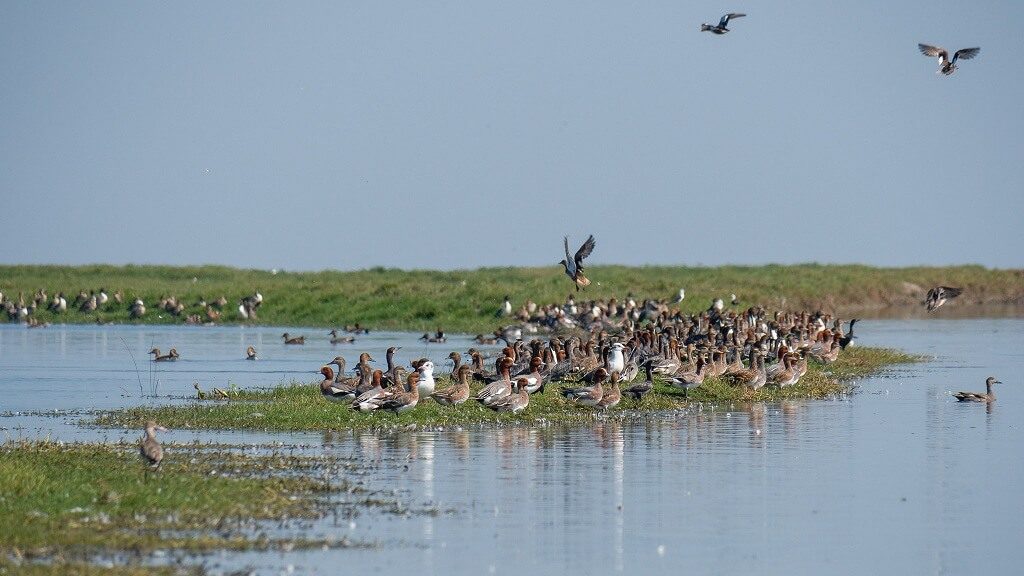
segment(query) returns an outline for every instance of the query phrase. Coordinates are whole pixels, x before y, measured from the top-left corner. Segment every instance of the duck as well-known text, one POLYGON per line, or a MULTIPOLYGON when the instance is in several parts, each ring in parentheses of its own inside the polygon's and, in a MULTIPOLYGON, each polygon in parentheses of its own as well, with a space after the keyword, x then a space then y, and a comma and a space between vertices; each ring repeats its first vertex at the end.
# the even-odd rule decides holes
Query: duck
POLYGON ((246 360, 258 360, 256 349, 252 346, 248 346, 246 350, 246 360))
POLYGON ((980 47, 976 47, 960 49, 955 52, 952 59, 950 59, 947 51, 941 47, 919 43, 918 47, 921 53, 929 57, 937 57, 940 65, 937 74, 952 75, 957 68, 956 63, 958 59, 966 60, 973 59, 980 51, 980 47))
POLYGON ((369 329, 362 327, 360 323, 356 323, 353 325, 346 325, 344 329, 345 331, 350 333, 362 335, 369 334, 369 329))
POLYGON ((799 372, 795 369, 793 364, 794 354, 787 354, 782 358, 783 368, 775 372, 767 377, 767 383, 780 387, 785 387, 795 383, 799 378, 799 372))
POLYGON ((730 30, 726 27, 730 20, 737 18, 745 17, 747 14, 739 13, 729 13, 722 16, 718 25, 710 25, 706 23, 702 23, 701 27, 701 31, 709 31, 717 35, 726 34, 730 30))
POLYGON ((957 297, 962 294, 963 290, 959 288, 944 286, 936 286, 928 291, 924 303, 928 312, 932 312, 945 304, 949 300, 957 297))
POLYGON ((856 318, 850 319, 849 325, 848 332, 843 336, 839 339, 839 345, 841 350, 844 350, 848 347, 854 344, 853 340, 857 337, 854 334, 854 324, 860 320, 856 318))
POLYGON ((475 395, 475 399, 485 405, 491 403, 512 393, 512 383, 510 375, 510 369, 513 363, 512 359, 508 357, 504 357, 498 360, 501 372, 501 378, 489 384, 482 389, 475 395))
POLYGON ((486 337, 482 334, 478 334, 473 340, 475 343, 483 345, 492 345, 496 344, 497 340, 496 338, 487 336, 486 337))
POLYGON ((503 302, 495 314, 495 318, 499 318, 504 316, 508 316, 512 314, 512 306, 509 295, 505 295, 503 302))
POLYGON ((447 340, 445 333, 439 328, 433 336, 428 333, 424 333, 419 339, 424 341, 428 343, 445 343, 447 340))
POLYGON ((621 393, 619 384, 620 378, 620 374, 616 371, 611 371, 610 378, 611 386, 609 390, 603 393, 601 400, 598 403, 596 407, 604 411, 605 411, 614 407, 621 401, 621 393))
POLYGON ((653 361, 648 361, 643 363, 646 377, 644 381, 635 384, 621 391, 623 395, 627 396, 639 401, 645 395, 651 391, 654 387, 653 372, 653 361))
POLYGON ((973 392, 958 392, 953 395, 959 402, 990 402, 995 401, 996 397, 992 389, 992 385, 997 383, 1001 384, 1003 383, 994 377, 990 376, 985 380, 986 388, 986 393, 984 394, 973 392))
POLYGON ((526 381, 526 391, 531 394, 539 392, 543 394, 545 385, 545 379, 540 369, 544 361, 538 356, 531 357, 529 368, 531 372, 521 375, 526 381))
POLYGON ((563 388, 561 392, 565 398, 570 399, 587 406, 596 407, 600 402, 603 396, 603 382, 608 376, 607 369, 601 368, 596 371, 594 378, 594 382, 591 387, 571 388, 563 388))
POLYGON ((320 384, 320 390, 323 397, 332 402, 339 403, 343 403, 351 401, 356 397, 355 388, 348 386, 340 385, 335 382, 335 375, 333 370, 328 364, 319 369, 324 378, 320 384))
POLYGON ((683 389, 684 393, 684 397, 687 397, 689 390, 700 386, 704 382, 707 363, 704 356, 700 356, 697 360, 696 367, 693 371, 689 370, 672 375, 667 381, 672 385, 683 389))
POLYGON ((284 344, 289 345, 304 345, 305 341, 304 336, 289 337, 291 336, 287 332, 281 335, 284 340, 284 344))
POLYGON ((156 438, 156 431, 168 431, 163 426, 159 426, 155 421, 149 420, 146 424, 144 430, 144 435, 140 442, 140 456, 150 469, 155 470, 159 469, 164 456, 162 447, 156 438))
POLYGON ((418 383, 419 375, 418 371, 408 374, 407 383, 408 391, 399 391, 395 393, 384 396, 380 404, 381 409, 389 410, 400 414, 408 411, 414 408, 418 405, 419 397, 419 388, 418 383))
POLYGON ((331 336, 330 341, 331 344, 344 344, 351 343, 355 342, 355 336, 339 336, 336 329, 332 329, 327 335, 331 336))
POLYGON ((418 374, 418 379, 419 395, 422 397, 428 397, 435 392, 436 384, 433 376, 434 368, 433 362, 428 360, 420 365, 417 370, 418 374))
POLYGON ((447 406, 451 406, 464 403, 470 397, 470 387, 469 383, 471 368, 467 364, 459 367, 457 374, 457 382, 451 386, 441 390, 433 392, 430 396, 439 404, 447 406))
POLYGON ((526 378, 519 378, 514 385, 515 392, 485 406, 500 413, 517 413, 526 409, 529 403, 528 382, 526 378))
POLYGON ((570 255, 568 240, 567 235, 564 239, 565 259, 560 261, 566 275, 573 281, 577 292, 586 287, 592 282, 584 276, 582 263, 592 252, 596 244, 593 235, 589 235, 588 239, 584 242, 574 255, 570 255))
POLYGON ((166 355, 161 355, 161 352, 159 348, 154 348, 148 353, 154 355, 153 361, 161 362, 164 361, 176 361, 179 357, 179 355, 175 348, 171 348, 166 355))
MULTIPOLYGON (((375 410, 379 407, 379 403, 383 396, 387 394, 391 388, 385 388, 385 383, 380 370, 374 370, 371 376, 371 381, 375 385, 356 396, 351 407, 354 410, 365 412, 375 410), (377 373, 381 373, 380 378, 377 373)), ((398 370, 405 371, 399 366, 394 375, 398 375, 398 370)), ((397 391, 398 386, 394 386, 394 390, 397 391)))

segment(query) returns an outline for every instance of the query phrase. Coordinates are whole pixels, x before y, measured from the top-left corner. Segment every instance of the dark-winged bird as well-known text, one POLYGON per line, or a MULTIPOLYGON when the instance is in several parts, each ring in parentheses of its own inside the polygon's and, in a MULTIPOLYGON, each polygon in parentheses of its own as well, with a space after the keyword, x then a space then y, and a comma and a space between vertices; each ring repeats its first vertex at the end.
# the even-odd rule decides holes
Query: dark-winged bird
POLYGON ((739 13, 728 13, 722 17, 718 25, 711 25, 704 23, 701 26, 701 31, 709 31, 717 35, 721 35, 729 32, 727 25, 730 20, 736 18, 745 17, 747 14, 739 13))
POLYGON ((955 51, 952 59, 950 59, 948 53, 944 48, 920 43, 917 45, 922 54, 931 57, 937 57, 940 64, 940 69, 936 72, 946 75, 951 75, 956 69, 956 63, 958 59, 968 60, 974 58, 980 51, 980 47, 966 48, 955 51))
POLYGON ((931 312, 942 306, 948 300, 958 296, 962 293, 962 289, 958 288, 943 286, 938 286, 929 290, 924 301, 928 312, 931 312))
POLYGON ((582 262, 586 258, 591 254, 595 246, 595 240, 592 234, 588 238, 577 251, 574 256, 570 255, 568 241, 567 237, 564 237, 565 259, 560 261, 564 268, 565 274, 574 282, 577 291, 584 288, 590 284, 590 280, 584 276, 582 262))

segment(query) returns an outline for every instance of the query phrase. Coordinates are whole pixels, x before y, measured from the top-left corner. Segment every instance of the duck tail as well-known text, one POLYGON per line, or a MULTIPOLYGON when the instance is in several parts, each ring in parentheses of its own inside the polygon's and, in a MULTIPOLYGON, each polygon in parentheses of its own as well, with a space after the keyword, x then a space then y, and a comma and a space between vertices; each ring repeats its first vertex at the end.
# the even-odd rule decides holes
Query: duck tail
POLYGON ((709 25, 705 23, 701 25, 701 31, 707 31, 712 30, 712 26, 709 25))

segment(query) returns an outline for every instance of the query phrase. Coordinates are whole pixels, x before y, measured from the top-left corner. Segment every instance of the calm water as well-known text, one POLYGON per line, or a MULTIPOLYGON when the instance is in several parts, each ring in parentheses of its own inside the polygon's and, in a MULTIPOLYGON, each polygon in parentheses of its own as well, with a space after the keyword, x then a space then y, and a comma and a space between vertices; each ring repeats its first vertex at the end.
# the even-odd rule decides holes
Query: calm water
MULTIPOLYGON (((224 554, 202 560, 214 571, 255 565, 260 572, 335 573, 340 565, 383 574, 463 572, 474 573, 678 573, 683 570, 705 573, 1014 573, 1024 561, 1024 468, 1022 462, 1024 399, 1024 319, 872 320, 858 326, 860 344, 890 346, 933 356, 935 360, 860 382, 860 392, 844 399, 747 406, 724 406, 625 425, 610 421, 584 427, 336 435, 173 432, 161 436, 167 440, 282 441, 381 464, 362 479, 367 486, 399 490, 412 507, 435 506, 455 512, 438 515, 364 515, 349 523, 320 522, 305 533, 329 533, 399 545, 385 550, 342 550, 263 554, 224 554), (1000 376, 999 399, 993 406, 956 404, 949 391, 981 388, 987 375, 1000 376)), ((178 348, 184 359, 158 367, 159 393, 186 396, 197 379, 206 387, 266 385, 293 379, 314 380, 313 370, 341 349, 351 361, 364 348, 383 362, 383 349, 399 335, 375 334, 347 347, 319 343, 285 348, 280 342, 281 329, 219 328, 52 327, 39 330, 0 328, 0 410, 18 412, 117 406, 140 402, 138 378, 149 387, 149 365, 142 356, 152 346, 178 348), (241 359, 246 345, 255 344, 265 359, 253 364, 241 359), (135 352, 139 377, 120 338, 135 352)), ((0 418, 8 437, 48 434, 63 438, 135 438, 138 432, 82 430, 74 425, 77 416, 48 418, 29 413, 0 418)), ((428 353, 436 360, 469 344, 467 339, 426 347, 403 334, 403 359, 428 353)))

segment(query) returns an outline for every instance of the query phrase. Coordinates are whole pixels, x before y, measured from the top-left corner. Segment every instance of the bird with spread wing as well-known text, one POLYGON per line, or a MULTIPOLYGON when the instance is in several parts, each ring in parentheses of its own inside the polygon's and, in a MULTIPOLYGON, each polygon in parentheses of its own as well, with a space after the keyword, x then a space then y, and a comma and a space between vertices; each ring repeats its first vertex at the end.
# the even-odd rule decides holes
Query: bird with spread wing
POLYGON ((564 268, 565 274, 574 282, 577 291, 584 288, 590 284, 590 280, 584 276, 582 262, 586 258, 591 254, 595 246, 595 240, 592 234, 589 237, 576 252, 574 256, 570 254, 568 241, 568 237, 564 237, 565 259, 560 261, 564 268))

